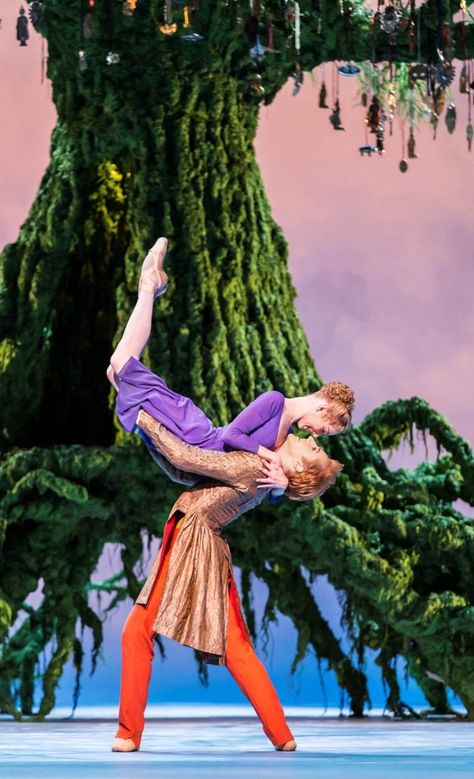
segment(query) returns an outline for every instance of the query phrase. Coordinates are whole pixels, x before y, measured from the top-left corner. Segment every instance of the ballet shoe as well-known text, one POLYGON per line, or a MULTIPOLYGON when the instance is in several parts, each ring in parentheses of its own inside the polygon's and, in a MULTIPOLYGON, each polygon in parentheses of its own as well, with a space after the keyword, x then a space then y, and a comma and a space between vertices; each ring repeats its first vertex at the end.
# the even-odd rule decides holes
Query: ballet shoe
POLYGON ((168 285, 168 277, 163 268, 163 264, 166 253, 168 242, 166 238, 160 237, 148 252, 142 265, 138 289, 139 294, 142 290, 152 292, 155 298, 162 295, 166 292, 168 285))
POLYGON ((295 751, 297 746, 295 740, 291 740, 280 746, 274 746, 277 751, 295 751))
POLYGON ((116 738, 113 743, 111 751, 116 752, 131 752, 138 751, 139 747, 135 745, 132 739, 116 738))

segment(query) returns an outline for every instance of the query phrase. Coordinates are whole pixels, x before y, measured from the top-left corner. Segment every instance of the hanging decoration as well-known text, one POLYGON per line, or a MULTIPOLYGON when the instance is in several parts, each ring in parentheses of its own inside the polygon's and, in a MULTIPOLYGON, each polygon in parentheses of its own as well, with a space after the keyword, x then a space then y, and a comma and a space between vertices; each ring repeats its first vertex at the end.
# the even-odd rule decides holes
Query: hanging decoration
POLYGON ((27 41, 29 38, 28 23, 28 19, 26 15, 24 7, 20 7, 19 14, 16 25, 16 39, 20 42, 20 46, 27 46, 27 41))
POLYGON ((446 110, 445 122, 449 134, 452 134, 454 132, 456 125, 456 111, 455 104, 451 102, 448 106, 446 110))
POLYGON ((339 73, 334 62, 333 69, 332 91, 333 95, 333 106, 331 115, 329 120, 335 130, 346 130, 342 125, 340 113, 341 111, 339 97, 339 73))
POLYGON ((106 61, 107 65, 111 65, 118 64, 120 61, 120 54, 116 52, 110 51, 109 51, 106 56, 106 61))
POLYGON ((177 24, 173 20, 173 13, 172 0, 165 0, 164 4, 163 13, 163 24, 159 25, 159 30, 165 35, 170 36, 176 33, 177 29, 177 24))
POLYGON ((39 0, 32 0, 29 4, 29 14, 30 20, 36 32, 44 19, 45 8, 45 4, 39 0))
POLYGON ((327 90, 325 80, 325 64, 322 64, 321 69, 322 77, 322 81, 319 93, 319 108, 329 109, 329 104, 328 106, 326 102, 327 96, 327 90))
POLYGON ((137 4, 137 0, 124 0, 122 6, 122 13, 126 16, 131 16, 135 13, 137 4))

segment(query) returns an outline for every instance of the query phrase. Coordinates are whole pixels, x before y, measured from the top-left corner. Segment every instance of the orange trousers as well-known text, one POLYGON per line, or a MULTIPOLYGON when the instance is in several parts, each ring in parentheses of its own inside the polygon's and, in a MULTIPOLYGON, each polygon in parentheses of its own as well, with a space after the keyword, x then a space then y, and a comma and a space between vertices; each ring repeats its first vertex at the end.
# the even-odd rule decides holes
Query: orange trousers
MULTIPOLYGON (((175 525, 151 593, 146 606, 135 604, 126 620, 122 634, 122 666, 119 717, 119 725, 116 736, 120 738, 131 738, 136 746, 140 745, 144 724, 144 714, 146 706, 154 651, 154 635, 153 626, 167 573, 171 549, 180 529, 182 517, 175 525)), ((246 695, 260 719, 264 732, 274 746, 279 746, 294 738, 287 724, 283 709, 265 668, 257 656, 242 627, 242 615, 235 597, 235 583, 231 575, 229 581, 229 612, 225 664, 241 690, 246 695)))

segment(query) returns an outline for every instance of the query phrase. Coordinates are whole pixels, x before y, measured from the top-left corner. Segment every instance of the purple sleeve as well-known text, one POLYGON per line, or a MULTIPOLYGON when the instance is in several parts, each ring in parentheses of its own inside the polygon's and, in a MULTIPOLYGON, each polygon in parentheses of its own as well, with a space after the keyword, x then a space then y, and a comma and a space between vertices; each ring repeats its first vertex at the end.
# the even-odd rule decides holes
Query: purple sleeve
POLYGON ((223 435, 223 442, 233 449, 256 453, 260 444, 258 438, 258 429, 273 418, 281 414, 284 397, 279 391, 269 391, 260 395, 245 408, 228 426, 223 435))

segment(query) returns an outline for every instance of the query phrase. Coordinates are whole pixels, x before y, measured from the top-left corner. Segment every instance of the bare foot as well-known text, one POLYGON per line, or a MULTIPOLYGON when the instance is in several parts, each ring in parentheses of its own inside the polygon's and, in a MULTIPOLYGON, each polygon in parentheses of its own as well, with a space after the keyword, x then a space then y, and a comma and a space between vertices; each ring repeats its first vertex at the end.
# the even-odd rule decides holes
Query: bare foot
POLYGON ((146 255, 141 271, 138 292, 142 289, 153 292, 155 297, 164 294, 168 285, 168 278, 163 268, 164 259, 166 254, 168 243, 166 238, 160 237, 146 255))
POLYGON ((138 746, 136 746, 131 738, 126 739, 120 738, 116 738, 113 743, 111 751, 118 752, 129 752, 138 751, 138 746))
POLYGON ((291 740, 280 746, 276 746, 275 749, 279 751, 292 751, 296 750, 296 742, 293 740, 291 740))

